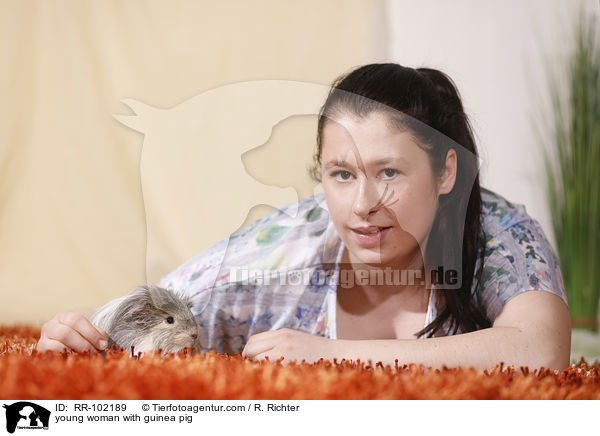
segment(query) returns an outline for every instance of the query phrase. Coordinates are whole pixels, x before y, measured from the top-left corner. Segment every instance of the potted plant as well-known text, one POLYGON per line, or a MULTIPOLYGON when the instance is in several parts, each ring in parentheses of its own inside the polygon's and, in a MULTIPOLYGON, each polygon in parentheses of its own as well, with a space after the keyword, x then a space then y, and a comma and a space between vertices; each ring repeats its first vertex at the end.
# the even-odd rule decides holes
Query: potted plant
POLYGON ((568 299, 573 328, 581 328, 598 331, 598 306, 600 287, 600 45, 598 40, 596 19, 592 15, 586 16, 582 12, 575 33, 575 45, 569 56, 563 82, 554 79, 551 85, 552 107, 552 133, 549 146, 544 148, 544 158, 547 196, 561 269, 568 299))

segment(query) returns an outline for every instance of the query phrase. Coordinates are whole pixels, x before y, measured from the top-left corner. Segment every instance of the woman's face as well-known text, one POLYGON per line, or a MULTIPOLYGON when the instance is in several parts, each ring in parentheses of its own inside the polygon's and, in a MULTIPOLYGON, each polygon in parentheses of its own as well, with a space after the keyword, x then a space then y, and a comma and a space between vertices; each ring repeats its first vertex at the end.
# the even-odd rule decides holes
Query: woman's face
POLYGON ((342 115, 326 123, 322 135, 322 182, 327 203, 333 223, 347 248, 350 261, 354 264, 361 263, 380 267, 385 266, 406 267, 424 262, 422 256, 431 226, 435 217, 439 195, 449 192, 453 186, 456 170, 456 155, 453 149, 448 154, 443 177, 435 181, 427 154, 412 139, 409 132, 400 130, 390 125, 386 114, 373 112, 363 119, 352 115, 342 115))

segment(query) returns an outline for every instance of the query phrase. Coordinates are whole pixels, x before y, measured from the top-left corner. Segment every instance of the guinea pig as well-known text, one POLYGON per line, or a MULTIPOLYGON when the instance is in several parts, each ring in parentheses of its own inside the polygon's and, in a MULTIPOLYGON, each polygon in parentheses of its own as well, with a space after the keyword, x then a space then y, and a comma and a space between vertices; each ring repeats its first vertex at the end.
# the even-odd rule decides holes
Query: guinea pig
POLYGON ((161 349, 163 353, 173 353, 183 350, 189 346, 197 352, 198 326, 191 311, 192 303, 188 298, 176 294, 163 288, 151 285, 143 285, 138 287, 130 294, 111 301, 100 308, 92 318, 92 324, 106 331, 109 336, 109 346, 113 344, 126 350, 130 350, 134 347, 132 354, 143 353, 161 349))

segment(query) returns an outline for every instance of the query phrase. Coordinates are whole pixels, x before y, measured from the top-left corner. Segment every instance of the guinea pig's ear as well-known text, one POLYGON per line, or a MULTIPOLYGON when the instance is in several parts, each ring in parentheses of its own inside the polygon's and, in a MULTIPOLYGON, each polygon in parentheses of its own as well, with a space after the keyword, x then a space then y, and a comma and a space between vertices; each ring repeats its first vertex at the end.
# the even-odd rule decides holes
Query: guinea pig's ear
POLYGON ((186 306, 186 307, 190 309, 194 306, 194 302, 193 301, 189 296, 184 293, 180 291, 175 291, 174 293, 175 297, 179 298, 186 306))
POLYGON ((136 308, 132 313, 132 317, 136 323, 145 324, 148 318, 148 315, 154 312, 155 310, 154 306, 149 302, 145 302, 144 304, 136 308))

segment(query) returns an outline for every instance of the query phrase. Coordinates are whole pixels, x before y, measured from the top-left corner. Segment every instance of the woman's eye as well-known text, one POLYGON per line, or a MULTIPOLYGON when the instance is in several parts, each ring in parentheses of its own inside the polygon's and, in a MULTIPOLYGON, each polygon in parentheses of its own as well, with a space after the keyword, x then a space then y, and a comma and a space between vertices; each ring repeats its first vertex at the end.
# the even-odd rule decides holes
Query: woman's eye
POLYGON ((399 173, 397 170, 389 168, 387 168, 383 170, 382 171, 387 178, 392 178, 398 174, 399 173))
POLYGON ((169 324, 173 324, 174 322, 174 318, 171 316, 170 316, 166 318, 166 322, 169 324))
POLYGON ((349 171, 341 170, 342 171, 337 171, 333 173, 332 174, 333 178, 334 176, 336 180, 341 181, 345 181, 349 180, 352 176, 352 175, 349 171))

